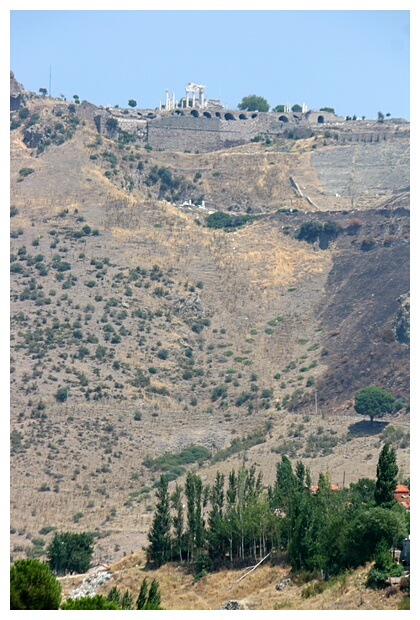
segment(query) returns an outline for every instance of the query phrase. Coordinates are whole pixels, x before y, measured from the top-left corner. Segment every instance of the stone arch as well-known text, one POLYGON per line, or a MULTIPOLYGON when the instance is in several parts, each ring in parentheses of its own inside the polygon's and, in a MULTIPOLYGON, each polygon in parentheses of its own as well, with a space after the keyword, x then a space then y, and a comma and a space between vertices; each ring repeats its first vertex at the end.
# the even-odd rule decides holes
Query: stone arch
POLYGON ((257 117, 258 115, 259 114, 255 113, 251 115, 251 119, 252 117, 253 119, 257 117))
POLYGON ((324 123, 325 121, 324 116, 320 115, 319 114, 317 121, 319 123, 324 123))
POLYGON ((211 113, 207 111, 206 111, 202 113, 204 114, 203 115, 207 118, 212 118, 211 113))
POLYGON ((151 118, 150 119, 156 118, 156 115, 150 112, 150 113, 147 114, 147 118, 151 118))
POLYGON ((288 120, 287 116, 281 115, 283 116, 280 116, 278 120, 284 122, 289 122, 289 118, 288 120))
POLYGON ((242 113, 239 115, 239 119, 242 120, 247 120, 247 118, 246 114, 242 113))
POLYGON ((224 116, 225 120, 236 120, 233 114, 229 112, 227 112, 224 116))
POLYGON ((215 115, 216 117, 221 118, 221 113, 220 112, 216 112, 215 115))
POLYGON ((199 113, 196 109, 192 109, 194 110, 191 110, 190 115, 195 116, 193 117, 198 118, 199 114, 199 113))

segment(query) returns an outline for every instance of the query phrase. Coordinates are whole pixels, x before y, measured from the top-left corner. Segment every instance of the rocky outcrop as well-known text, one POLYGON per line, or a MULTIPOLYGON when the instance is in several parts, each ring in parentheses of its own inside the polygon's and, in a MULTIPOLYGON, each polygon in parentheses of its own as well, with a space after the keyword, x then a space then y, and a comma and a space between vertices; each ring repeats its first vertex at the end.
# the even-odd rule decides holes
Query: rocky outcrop
POLYGON ((400 343, 405 344, 410 344, 410 298, 409 294, 399 296, 399 301, 401 305, 396 317, 395 326, 395 330, 396 338, 400 343))
POLYGON ((25 144, 28 148, 36 148, 44 141, 45 137, 43 132, 43 128, 39 125, 35 124, 25 129, 24 134, 23 140, 25 144))
POLYGON ((224 603, 217 609, 222 610, 241 610, 242 608, 239 601, 235 600, 229 600, 224 603))
POLYGON ((13 110, 18 110, 22 107, 24 98, 24 89, 22 85, 17 81, 12 71, 10 71, 10 110, 15 111, 13 110))

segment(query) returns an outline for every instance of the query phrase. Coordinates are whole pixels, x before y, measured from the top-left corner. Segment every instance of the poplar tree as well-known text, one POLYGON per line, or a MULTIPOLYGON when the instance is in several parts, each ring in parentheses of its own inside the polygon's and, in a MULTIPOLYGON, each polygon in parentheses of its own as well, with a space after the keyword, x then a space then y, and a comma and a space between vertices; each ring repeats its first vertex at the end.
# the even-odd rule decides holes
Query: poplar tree
POLYGON ((172 519, 172 522, 178 547, 180 561, 182 561, 182 538, 184 523, 184 509, 182 501, 182 487, 177 483, 175 489, 171 496, 171 508, 175 511, 175 515, 172 519))

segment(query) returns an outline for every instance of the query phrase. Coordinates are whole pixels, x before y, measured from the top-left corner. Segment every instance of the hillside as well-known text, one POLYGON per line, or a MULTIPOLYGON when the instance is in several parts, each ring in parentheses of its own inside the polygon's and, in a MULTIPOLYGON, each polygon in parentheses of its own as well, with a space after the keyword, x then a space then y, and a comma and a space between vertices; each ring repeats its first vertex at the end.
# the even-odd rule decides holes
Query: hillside
POLYGON ((250 144, 203 154, 154 150, 122 133, 119 140, 98 134, 89 105, 73 106, 27 94, 27 117, 17 110, 12 113, 11 162, 11 552, 14 558, 43 549, 31 542, 44 527, 98 532, 95 560, 115 561, 145 545, 154 502, 152 486, 160 474, 143 461, 197 445, 210 452, 200 465, 200 474, 212 480, 216 470, 227 472, 246 458, 263 469, 265 485, 271 483, 281 453, 303 461, 315 475, 329 468, 335 484, 348 484, 363 476, 374 478, 377 458, 386 436, 395 442, 402 478, 409 475, 409 230, 408 139, 389 137, 380 144, 367 142, 342 146, 331 134, 250 144), (391 391, 402 405, 398 412, 371 425, 355 413, 351 402, 357 390, 374 382, 391 391), (206 226, 206 218, 213 210, 255 218, 228 232, 206 226), (325 234, 312 243, 295 238, 303 223, 336 224, 337 234, 325 234), (221 460, 214 455, 244 437, 249 439, 221 460))
POLYGON ((114 585, 122 592, 128 591, 136 598, 141 584, 145 576, 150 584, 154 577, 159 581, 163 608, 173 610, 217 610, 228 601, 233 600, 239 603, 240 609, 249 610, 396 610, 404 594, 399 591, 390 596, 383 591, 366 590, 364 585, 369 566, 348 573, 340 578, 327 583, 327 587, 321 592, 305 598, 305 590, 314 585, 315 581, 291 580, 290 568, 283 562, 273 563, 269 560, 244 579, 245 570, 222 570, 207 575, 198 581, 194 581, 194 576, 178 566, 166 565, 158 570, 145 570, 145 559, 143 554, 136 552, 114 564, 91 571, 89 583, 84 576, 71 576, 60 578, 63 600, 77 592, 107 595, 114 585), (282 583, 283 587, 275 587, 282 583))

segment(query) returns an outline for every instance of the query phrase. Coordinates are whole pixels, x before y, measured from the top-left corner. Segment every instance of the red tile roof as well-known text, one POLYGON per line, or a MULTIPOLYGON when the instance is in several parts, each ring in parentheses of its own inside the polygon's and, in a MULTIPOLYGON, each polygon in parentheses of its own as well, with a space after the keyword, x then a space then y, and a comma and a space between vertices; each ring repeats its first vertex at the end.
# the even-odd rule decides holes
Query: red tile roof
POLYGON ((410 490, 404 485, 397 485, 397 486, 394 492, 394 496, 395 500, 399 502, 406 510, 410 510, 410 490))

